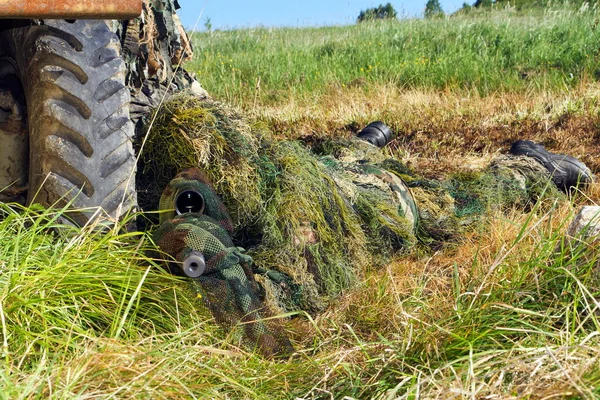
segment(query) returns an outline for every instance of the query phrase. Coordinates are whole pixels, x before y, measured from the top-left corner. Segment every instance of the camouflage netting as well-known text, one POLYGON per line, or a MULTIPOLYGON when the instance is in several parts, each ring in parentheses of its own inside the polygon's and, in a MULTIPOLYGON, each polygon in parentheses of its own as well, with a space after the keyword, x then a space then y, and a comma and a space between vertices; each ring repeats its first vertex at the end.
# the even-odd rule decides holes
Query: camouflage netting
MULTIPOLYGON (((549 183, 549 174, 536 160, 525 157, 499 157, 484 171, 454 174, 442 182, 423 178, 397 160, 391 159, 381 150, 357 139, 326 139, 309 147, 297 141, 277 140, 267 129, 250 125, 240 114, 217 102, 181 95, 167 103, 160 111, 144 152, 138 186, 146 189, 138 195, 145 210, 157 209, 160 192, 179 171, 191 167, 199 167, 213 185, 231 216, 235 243, 245 248, 254 261, 253 278, 258 283, 267 308, 275 312, 302 310, 313 313, 322 310, 329 299, 352 285, 366 268, 380 265, 417 242, 440 243, 458 235, 481 220, 481 215, 493 208, 527 208, 542 195, 560 196, 558 190, 549 183)), ((161 209, 174 208, 163 201, 161 209)), ((173 218, 172 213, 162 219, 173 218)))
MULTIPOLYGON (((221 104, 188 96, 178 96, 162 108, 147 143, 138 184, 141 206, 148 210, 157 208, 159 193, 178 172, 188 167, 199 167, 213 184, 233 219, 236 242, 246 248, 254 260, 258 280, 262 283, 272 305, 278 310, 305 310, 313 313, 323 309, 329 299, 352 285, 367 266, 381 264, 395 252, 415 242, 413 222, 406 218, 415 212, 402 197, 385 188, 402 185, 402 181, 394 182, 389 174, 372 167, 358 166, 352 169, 348 160, 325 157, 318 158, 299 142, 275 140, 267 130, 249 124, 242 116, 221 104)), ((363 142, 351 141, 361 147, 363 142)))
POLYGON ((168 209, 174 208, 175 199, 182 193, 192 190, 200 194, 206 206, 201 213, 190 213, 177 216, 167 213, 161 217, 161 225, 154 235, 157 244, 172 260, 169 264, 173 273, 183 275, 182 267, 188 262, 196 262, 195 267, 202 263, 201 275, 190 278, 194 289, 205 301, 212 314, 218 322, 230 328, 239 328, 244 331, 242 337, 258 347, 264 355, 283 355, 291 353, 292 347, 277 319, 272 319, 273 313, 269 307, 263 303, 259 296, 259 290, 252 271, 252 259, 245 254, 243 249, 235 246, 231 238, 232 222, 220 200, 200 170, 194 168, 182 171, 165 189, 161 198, 161 205, 168 209))
POLYGON ((192 58, 193 52, 191 42, 184 29, 176 12, 180 7, 177 0, 143 0, 141 17, 126 21, 113 21, 113 30, 120 39, 127 71, 125 81, 131 92, 130 115, 136 126, 138 133, 144 131, 147 116, 151 113, 151 108, 158 106, 167 93, 169 95, 188 88, 206 98, 206 93, 195 79, 193 75, 187 72, 180 64, 192 58))

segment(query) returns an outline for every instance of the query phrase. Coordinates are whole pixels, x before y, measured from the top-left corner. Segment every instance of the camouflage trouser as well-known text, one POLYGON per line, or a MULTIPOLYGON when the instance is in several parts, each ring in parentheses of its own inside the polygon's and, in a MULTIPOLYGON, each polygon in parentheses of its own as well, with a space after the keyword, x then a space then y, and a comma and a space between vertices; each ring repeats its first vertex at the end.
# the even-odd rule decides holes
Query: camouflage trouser
POLYGON ((497 156, 484 171, 454 174, 446 181, 429 180, 418 176, 393 159, 383 159, 377 147, 358 139, 352 139, 347 146, 349 151, 333 160, 329 157, 328 163, 336 163, 336 182, 349 199, 353 199, 357 188, 367 188, 387 198, 389 203, 396 205, 399 213, 412 228, 411 232, 422 239, 429 240, 444 240, 461 232, 469 225, 480 220, 480 216, 492 209, 516 207, 527 208, 543 194, 560 198, 561 194, 551 181, 550 173, 541 163, 530 157, 505 155, 497 156))
POLYGON ((425 241, 444 241, 457 236, 483 220, 483 216, 493 210, 507 210, 516 208, 524 211, 529 210, 540 198, 560 198, 564 196, 551 181, 551 175, 542 164, 530 157, 521 156, 501 155, 492 160, 489 166, 481 171, 457 173, 442 182, 416 179, 408 183, 419 208, 419 229, 421 237, 425 241))
MULTIPOLYGON (((294 247, 288 250, 300 249, 303 260, 291 270, 284 264, 278 269, 259 270, 260 281, 266 289, 268 301, 283 311, 298 308, 316 313, 324 305, 316 300, 336 292, 329 289, 336 277, 322 275, 346 273, 350 268, 358 277, 361 273, 361 261, 370 260, 362 266, 378 266, 409 249, 418 242, 437 246, 460 237, 465 232, 484 220, 484 215, 493 210, 505 210, 513 208, 529 209, 542 196, 557 197, 563 196, 551 181, 549 171, 533 158, 521 156, 497 156, 485 170, 453 174, 443 181, 427 179, 410 170, 398 160, 387 158, 380 149, 358 139, 341 141, 341 149, 319 159, 336 184, 330 190, 340 192, 359 221, 362 232, 356 243, 362 247, 357 253, 371 253, 354 264, 331 267, 335 263, 343 263, 345 258, 336 259, 333 251, 323 257, 326 251, 314 221, 304 220, 293 239, 294 247), (314 278, 308 278, 296 271, 307 269, 314 278)), ((348 246, 344 251, 355 250, 348 246)), ((337 229, 346 229, 343 224, 337 229)))

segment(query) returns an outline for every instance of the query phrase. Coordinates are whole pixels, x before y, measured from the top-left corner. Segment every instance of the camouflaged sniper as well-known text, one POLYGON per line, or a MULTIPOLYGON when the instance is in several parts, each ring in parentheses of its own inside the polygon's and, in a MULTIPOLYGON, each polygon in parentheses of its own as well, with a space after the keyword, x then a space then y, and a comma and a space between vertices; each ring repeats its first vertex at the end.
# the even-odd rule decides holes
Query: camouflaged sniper
POLYGON ((217 322, 228 328, 242 328, 245 337, 266 356, 291 354, 292 347, 279 323, 274 319, 264 319, 274 316, 259 296, 260 291, 253 274, 251 257, 245 254, 243 249, 235 246, 231 238, 233 224, 224 206, 203 174, 198 169, 188 169, 177 175, 165 189, 161 198, 161 209, 168 211, 161 215, 161 225, 154 235, 155 243, 172 259, 169 263, 172 272, 179 275, 187 274, 182 270, 191 258, 197 263, 203 264, 201 273, 189 275, 193 288, 204 300, 217 322), (181 195, 191 192, 200 194, 204 203, 198 212, 187 213, 176 216, 175 212, 181 212, 176 203, 181 195))
MULTIPOLYGON (((387 152, 356 138, 330 138, 309 142, 278 140, 268 131, 251 126, 238 112, 212 100, 180 95, 161 109, 145 155, 154 177, 173 176, 171 170, 197 166, 210 177, 222 198, 216 219, 225 221, 226 231, 235 233, 238 244, 243 245, 253 260, 253 269, 244 269, 250 286, 258 288, 261 305, 277 314, 300 309, 314 315, 323 310, 331 300, 358 281, 366 269, 384 265, 394 257, 416 245, 438 247, 450 243, 478 225, 488 211, 517 208, 528 209, 540 198, 563 196, 550 180, 550 173, 532 157, 499 156, 487 168, 453 173, 442 181, 429 179, 412 170, 387 152)), ((175 179, 161 202, 161 209, 174 209, 173 194, 194 179, 190 176, 184 180, 175 179)), ((232 320, 239 321, 243 307, 237 307, 232 320)), ((162 223, 177 216, 172 213, 163 215, 162 223)), ((235 287, 227 284, 227 290, 235 293, 235 287)), ((224 309, 211 308, 216 315, 224 309)), ((197 180, 208 186, 206 178, 197 180)))
POLYGON ((231 215, 237 238, 254 260, 254 275, 265 294, 265 302, 277 313, 300 310, 315 314, 323 310, 332 298, 353 285, 366 269, 383 265, 400 252, 406 251, 418 243, 435 246, 451 241, 475 226, 490 209, 528 208, 541 196, 562 196, 550 183, 548 171, 533 158, 506 156, 497 158, 489 167, 482 170, 454 173, 441 181, 428 179, 412 170, 387 152, 356 138, 328 138, 303 144, 297 141, 278 140, 268 131, 251 126, 240 113, 218 102, 181 95, 166 104, 158 115, 156 128, 149 140, 144 162, 153 174, 149 185, 166 175, 170 180, 174 170, 197 166, 211 178, 231 215))

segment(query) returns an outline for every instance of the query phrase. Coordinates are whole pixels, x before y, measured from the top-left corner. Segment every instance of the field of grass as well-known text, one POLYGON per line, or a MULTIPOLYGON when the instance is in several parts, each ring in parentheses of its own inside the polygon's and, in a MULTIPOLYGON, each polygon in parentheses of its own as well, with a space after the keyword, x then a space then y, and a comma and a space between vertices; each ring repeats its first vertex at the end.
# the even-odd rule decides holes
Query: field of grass
POLYGON ((391 147, 400 150, 402 156, 413 155, 415 163, 433 161, 444 165, 444 155, 487 154, 506 149, 515 139, 526 138, 539 141, 554 151, 566 151, 581 158, 594 169, 599 169, 600 135, 598 131, 600 76, 598 13, 597 8, 568 8, 560 7, 522 13, 509 8, 442 19, 380 22, 344 27, 329 27, 306 29, 253 29, 193 34, 196 53, 188 68, 196 72, 200 81, 215 98, 236 105, 283 137, 292 138, 351 135, 373 120, 383 120, 399 135, 391 147))
MULTIPOLYGON (((298 315, 284 323, 297 352, 287 360, 265 359, 220 329, 182 280, 171 276, 144 254, 154 247, 146 233, 82 231, 59 224, 60 211, 26 210, 0 205, 0 399, 53 398, 344 399, 592 399, 600 396, 600 289, 598 244, 565 237, 566 228, 581 204, 600 204, 600 184, 594 183, 586 192, 568 199, 539 203, 527 213, 517 209, 490 213, 478 229, 441 248, 420 247, 399 256, 383 268, 366 270, 358 284, 338 297, 318 316, 298 315)), ((216 99, 239 106, 253 124, 271 130, 277 137, 308 140, 313 137, 347 136, 374 119, 384 120, 399 134, 387 151, 429 177, 444 178, 448 173, 478 168, 519 138, 535 139, 556 150, 579 156, 596 172, 600 170, 600 85, 597 81, 599 38, 595 11, 557 10, 523 15, 507 10, 448 19, 309 29, 261 29, 195 34, 197 57, 188 66, 216 99)))
POLYGON ((599 50, 600 33, 595 9, 583 11, 575 9, 549 9, 545 12, 517 13, 514 9, 477 13, 444 19, 418 19, 357 24, 352 26, 299 29, 269 29, 265 28, 194 33, 195 58, 187 67, 197 73, 200 81, 212 95, 245 108, 283 103, 287 101, 309 102, 332 91, 355 87, 369 88, 385 85, 403 89, 430 89, 445 91, 473 92, 483 96, 499 92, 505 93, 565 90, 600 79, 599 50))

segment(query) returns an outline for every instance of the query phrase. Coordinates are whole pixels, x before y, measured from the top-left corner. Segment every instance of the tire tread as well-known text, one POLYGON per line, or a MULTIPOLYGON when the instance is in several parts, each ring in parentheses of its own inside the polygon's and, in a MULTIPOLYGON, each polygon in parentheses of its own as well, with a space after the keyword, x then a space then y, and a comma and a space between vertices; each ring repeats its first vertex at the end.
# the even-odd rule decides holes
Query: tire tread
MULTIPOLYGON (((135 159, 132 145, 133 125, 129 118, 129 91, 125 84, 125 65, 120 53, 120 44, 105 21, 76 21, 72 23, 60 20, 44 21, 44 25, 30 27, 24 41, 31 51, 20 63, 21 73, 24 79, 32 134, 29 202, 39 202, 45 205, 70 202, 78 209, 102 206, 108 217, 115 219, 137 205, 134 187, 135 159)), ((87 223, 93 212, 77 212, 72 215, 78 224, 87 223)))

